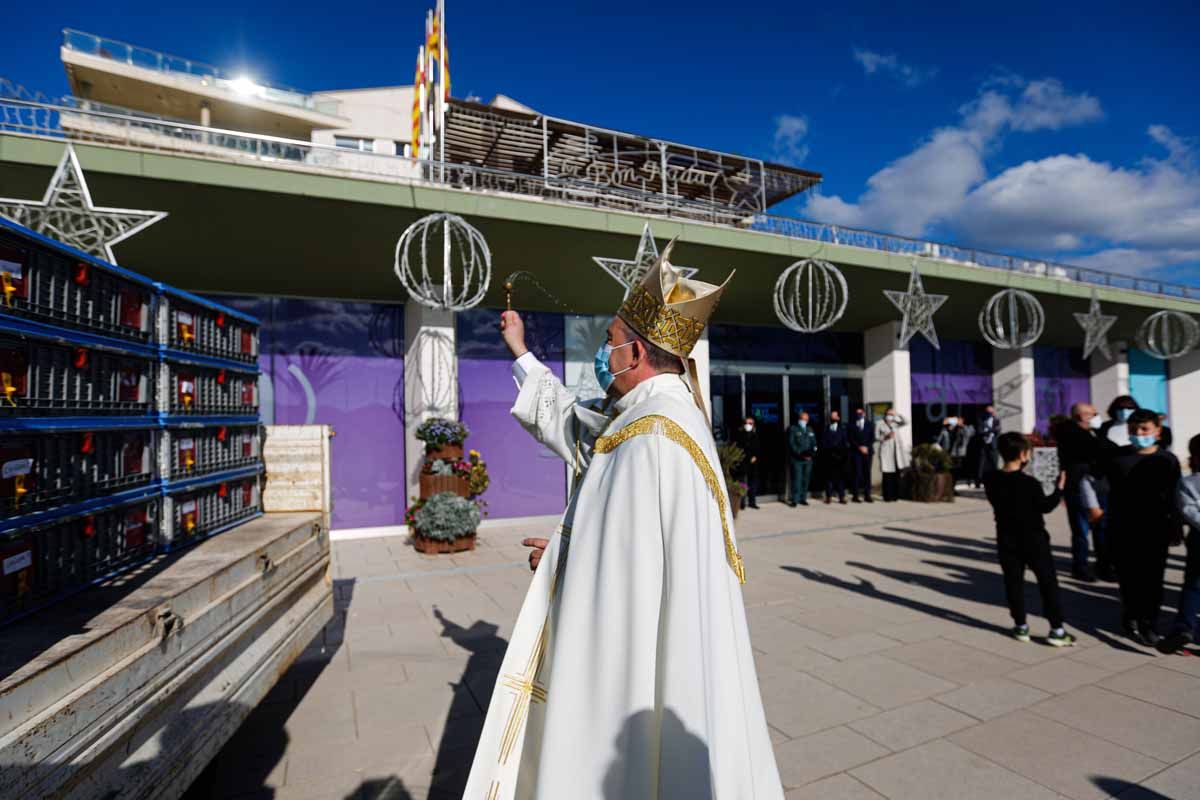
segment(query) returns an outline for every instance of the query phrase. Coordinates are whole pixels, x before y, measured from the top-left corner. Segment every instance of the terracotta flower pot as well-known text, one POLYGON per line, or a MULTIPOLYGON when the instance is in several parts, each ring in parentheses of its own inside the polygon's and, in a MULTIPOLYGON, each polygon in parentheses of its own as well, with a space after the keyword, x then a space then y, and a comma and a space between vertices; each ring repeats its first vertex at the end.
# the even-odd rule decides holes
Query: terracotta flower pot
POLYGON ((944 472, 937 473, 915 473, 912 487, 913 491, 913 500, 919 502, 954 502, 954 478, 952 473, 944 472))
POLYGON ((434 539, 425 536, 416 530, 413 535, 413 546, 419 552, 430 555, 468 551, 475 549, 477 535, 473 533, 457 538, 452 541, 434 539))
POLYGON ((452 475, 448 476, 442 475, 422 474, 419 479, 420 493, 421 498, 429 498, 438 493, 449 492, 464 498, 469 497, 469 479, 465 476, 452 475))
POLYGON ((463 443, 453 443, 438 447, 426 446, 426 461, 440 460, 457 461, 463 460, 464 449, 463 448, 463 443))

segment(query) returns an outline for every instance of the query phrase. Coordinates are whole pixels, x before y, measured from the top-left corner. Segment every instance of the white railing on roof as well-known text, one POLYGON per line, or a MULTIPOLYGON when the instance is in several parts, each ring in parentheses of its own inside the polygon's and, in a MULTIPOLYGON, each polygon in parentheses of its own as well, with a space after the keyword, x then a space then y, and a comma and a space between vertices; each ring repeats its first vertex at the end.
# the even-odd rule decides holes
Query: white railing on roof
POLYGON ((86 101, 71 99, 59 104, 3 96, 6 83, 0 79, 0 131, 197 155, 228 160, 250 161, 278 168, 324 172, 398 182, 435 182, 462 190, 499 192, 642 214, 701 221, 800 239, 1032 275, 1200 301, 1200 287, 1001 254, 988 251, 767 214, 751 214, 731 208, 690 201, 677 196, 606 187, 584 181, 530 175, 453 163, 441 164, 404 157, 350 150, 308 142, 200 126, 147 115, 96 109, 86 101))
POLYGON ((242 96, 251 96, 267 101, 332 114, 337 114, 337 101, 320 101, 310 94, 293 89, 254 82, 244 77, 231 75, 210 64, 180 57, 68 28, 63 30, 63 46, 70 50, 101 57, 140 68, 153 70, 196 81, 202 85, 215 87, 242 96))

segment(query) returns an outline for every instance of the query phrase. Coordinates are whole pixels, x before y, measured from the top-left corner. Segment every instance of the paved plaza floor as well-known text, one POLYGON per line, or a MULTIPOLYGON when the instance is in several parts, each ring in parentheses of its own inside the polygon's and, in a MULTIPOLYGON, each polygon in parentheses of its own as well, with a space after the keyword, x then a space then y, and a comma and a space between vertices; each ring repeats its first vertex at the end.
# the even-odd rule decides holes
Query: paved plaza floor
MULTIPOLYGON (((1115 584, 1081 584, 1068 577, 1069 537, 1061 509, 1050 519, 1068 624, 1080 639, 1077 648, 1056 649, 1036 640, 1047 631, 1031 576, 1027 594, 1035 642, 1023 644, 1008 638, 1009 619, 994 550, 990 510, 980 498, 961 497, 954 504, 818 505, 794 510, 778 503, 743 513, 737 526, 749 577, 744 593, 765 707, 788 800, 1092 798, 1200 798, 1200 656, 1161 656, 1121 638, 1115 584)), ((401 536, 334 542, 337 617, 259 706, 190 792, 187 798, 370 799, 459 798, 504 648, 529 579, 521 537, 547 533, 555 521, 542 521, 486 529, 475 553, 438 557, 418 556, 401 536)), ((1171 554, 1167 605, 1173 607, 1182 566, 1182 549, 1171 554)))

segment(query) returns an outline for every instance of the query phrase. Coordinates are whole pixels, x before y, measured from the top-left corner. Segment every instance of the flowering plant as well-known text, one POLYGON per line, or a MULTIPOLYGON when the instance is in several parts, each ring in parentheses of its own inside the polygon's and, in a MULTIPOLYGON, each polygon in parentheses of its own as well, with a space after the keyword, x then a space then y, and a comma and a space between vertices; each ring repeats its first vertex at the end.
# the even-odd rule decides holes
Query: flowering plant
POLYGON ((486 464, 478 450, 471 450, 468 455, 469 462, 458 462, 467 468, 467 475, 469 482, 469 494, 473 497, 477 497, 485 492, 490 484, 490 478, 486 464))
POLYGON ((427 448, 434 449, 451 444, 461 444, 469 435, 469 429, 459 421, 442 418, 431 418, 422 423, 415 433, 416 438, 426 444, 427 448))
POLYGON ((481 519, 481 509, 475 502, 458 496, 450 492, 443 492, 434 495, 421 503, 419 508, 411 513, 414 528, 427 538, 444 541, 450 541, 475 533, 481 519))

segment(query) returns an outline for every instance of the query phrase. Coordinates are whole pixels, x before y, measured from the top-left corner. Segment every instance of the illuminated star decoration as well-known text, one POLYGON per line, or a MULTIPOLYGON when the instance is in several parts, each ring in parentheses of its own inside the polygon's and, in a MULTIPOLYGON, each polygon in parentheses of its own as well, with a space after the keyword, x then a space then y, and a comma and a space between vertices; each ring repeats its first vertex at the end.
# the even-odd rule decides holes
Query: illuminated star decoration
POLYGON ((1083 348, 1083 359, 1089 358, 1094 351, 1099 350, 1110 362, 1112 358, 1107 337, 1107 333, 1117 320, 1117 315, 1102 315, 1097 292, 1093 290, 1088 314, 1074 313, 1074 317, 1085 333, 1085 342, 1083 348))
POLYGON ((0 215, 39 233, 116 264, 112 246, 130 237, 167 216, 167 212, 100 207, 94 205, 82 170, 72 146, 68 144, 41 201, 0 198, 0 215))
MULTIPOLYGON (((625 288, 625 298, 631 289, 641 281, 647 269, 657 261, 659 252, 651 231, 650 224, 645 223, 636 254, 633 260, 599 257, 593 257, 594 261, 606 272, 625 288)), ((690 278, 699 271, 694 268, 671 265, 681 272, 681 277, 690 278)))
POLYGON ((945 295, 926 294, 919 272, 916 260, 914 259, 907 292, 884 290, 885 297, 903 314, 898 346, 903 347, 918 333, 922 334, 935 349, 941 349, 934 325, 933 316, 949 297, 945 295))

